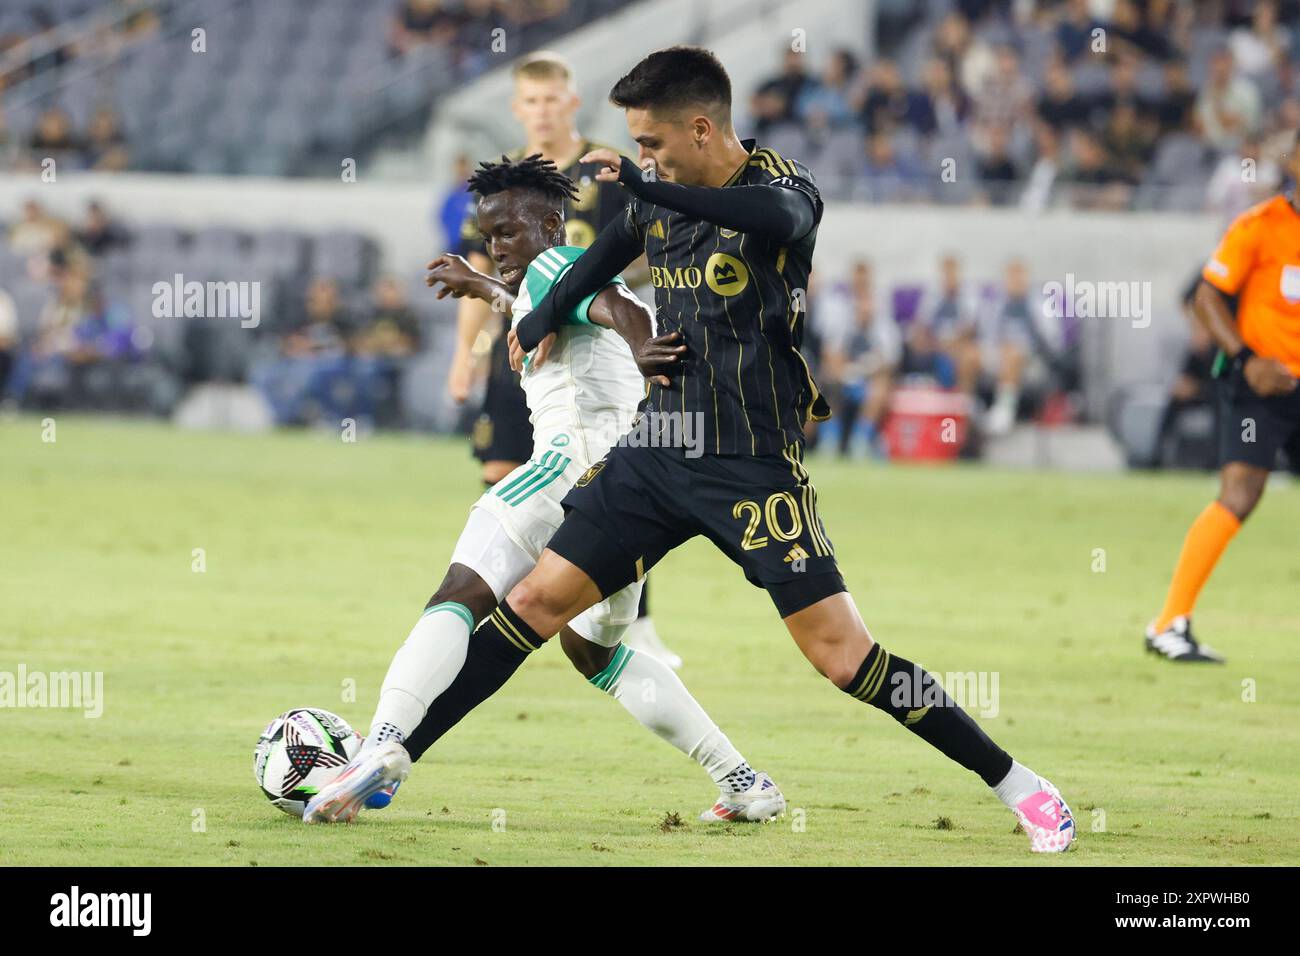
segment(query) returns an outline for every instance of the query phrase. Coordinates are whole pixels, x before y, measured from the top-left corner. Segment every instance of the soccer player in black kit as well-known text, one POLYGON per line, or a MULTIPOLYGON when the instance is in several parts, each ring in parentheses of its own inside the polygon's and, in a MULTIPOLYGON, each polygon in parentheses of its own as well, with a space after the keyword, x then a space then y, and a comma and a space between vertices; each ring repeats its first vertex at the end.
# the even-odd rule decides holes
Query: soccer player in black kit
POLYGON ((538 648, 576 615, 650 570, 667 552, 697 535, 705 535, 771 597, 794 642, 818 671, 851 697, 885 712, 957 763, 975 772, 1016 815, 1035 852, 1066 851, 1076 837, 1072 814, 1055 786, 1011 758, 954 702, 932 675, 874 642, 846 589, 802 459, 803 423, 827 412, 798 348, 802 334, 803 300, 823 205, 812 174, 802 164, 737 138, 731 125, 731 83, 721 63, 706 49, 676 46, 648 55, 613 87, 609 100, 625 111, 628 129, 640 148, 640 165, 605 149, 583 157, 604 164, 598 179, 619 182, 631 196, 625 215, 611 224, 509 336, 514 364, 561 328, 559 317, 645 251, 652 269, 660 334, 679 332, 687 350, 669 388, 652 385, 631 434, 577 482, 563 502, 567 515, 535 567, 474 633, 462 675, 485 698, 505 682, 532 649, 538 648))

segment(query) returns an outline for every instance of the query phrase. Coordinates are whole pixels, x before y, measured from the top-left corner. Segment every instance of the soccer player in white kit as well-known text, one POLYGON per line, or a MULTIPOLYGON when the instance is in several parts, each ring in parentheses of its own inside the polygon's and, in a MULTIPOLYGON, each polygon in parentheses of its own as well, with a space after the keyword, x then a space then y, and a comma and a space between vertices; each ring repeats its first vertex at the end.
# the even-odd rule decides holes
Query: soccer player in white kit
MULTIPOLYGON (((502 660, 520 663, 536 646, 506 637, 498 647, 500 628, 473 630, 533 567, 563 517, 562 500, 628 429, 650 377, 665 385, 683 350, 675 336, 652 337, 652 313, 618 278, 576 306, 565 329, 549 337, 529 359, 521 377, 534 429, 532 458, 489 489, 474 505, 443 581, 391 663, 365 745, 357 757, 307 804, 305 822, 351 822, 363 807, 384 807, 412 764, 456 719, 439 720, 439 709, 461 714, 503 685, 502 660)), ((620 643, 624 630, 635 618, 643 580, 637 580, 575 618, 560 634, 566 654, 589 682, 619 700, 641 723, 697 761, 720 788, 719 798, 700 818, 705 821, 768 820, 784 811, 785 799, 767 773, 755 772, 665 664, 620 643)), ((479 273, 457 256, 443 256, 430 264, 429 284, 443 283, 438 297, 471 295, 510 310, 517 324, 581 255, 582 249, 564 245, 563 204, 575 187, 555 166, 535 156, 481 165, 468 184, 478 196, 478 223, 501 280, 479 273)))

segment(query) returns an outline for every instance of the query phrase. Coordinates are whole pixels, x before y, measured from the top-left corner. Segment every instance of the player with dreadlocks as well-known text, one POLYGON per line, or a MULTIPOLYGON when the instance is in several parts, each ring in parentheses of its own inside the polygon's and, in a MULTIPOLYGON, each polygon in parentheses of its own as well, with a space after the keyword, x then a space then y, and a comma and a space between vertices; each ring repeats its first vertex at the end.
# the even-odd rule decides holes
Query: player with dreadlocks
MULTIPOLYGON (((676 334, 652 337, 652 312, 616 277, 572 309, 562 325, 531 356, 521 375, 535 435, 531 458, 493 486, 473 506, 445 576, 390 665, 365 745, 358 756, 306 806, 306 822, 350 822, 363 807, 383 807, 419 756, 464 714, 505 682, 485 682, 483 676, 502 672, 494 645, 473 646, 474 629, 534 565, 563 517, 560 501, 574 484, 628 429, 645 391, 645 378, 667 386, 684 352, 676 334)), ((700 818, 707 821, 766 820, 784 811, 785 800, 769 776, 751 768, 665 663, 621 644, 624 629, 635 618, 642 582, 637 580, 574 619, 560 633, 564 652, 588 681, 615 698, 645 726, 697 761, 720 788, 720 797, 700 818)), ((467 185, 478 197, 477 221, 500 279, 480 273, 459 256, 443 255, 429 264, 428 284, 442 284, 437 295, 472 296, 509 311, 516 325, 570 268, 584 250, 565 244, 564 204, 575 184, 537 154, 522 159, 482 164, 467 185)))

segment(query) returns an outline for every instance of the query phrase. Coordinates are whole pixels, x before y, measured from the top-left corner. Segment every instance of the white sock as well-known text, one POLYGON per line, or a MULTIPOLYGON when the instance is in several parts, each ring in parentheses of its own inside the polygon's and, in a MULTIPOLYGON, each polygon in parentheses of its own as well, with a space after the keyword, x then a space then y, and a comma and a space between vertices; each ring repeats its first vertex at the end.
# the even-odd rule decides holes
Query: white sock
POLYGON ((620 644, 608 667, 589 681, 598 688, 606 691, 623 705, 641 724, 700 764, 719 787, 737 769, 749 770, 747 762, 692 696, 674 672, 659 660, 620 644))
POLYGON ((423 719, 431 703, 446 690, 464 665, 471 631, 471 615, 467 608, 455 602, 445 602, 427 609, 412 629, 406 640, 393 657, 382 687, 379 701, 366 742, 367 749, 386 739, 403 740, 412 733, 423 719))
POLYGON ((1013 760, 1012 767, 1002 781, 992 788, 997 796, 1008 808, 1015 809, 1020 802, 1031 795, 1043 789, 1041 780, 1033 771, 1013 760))

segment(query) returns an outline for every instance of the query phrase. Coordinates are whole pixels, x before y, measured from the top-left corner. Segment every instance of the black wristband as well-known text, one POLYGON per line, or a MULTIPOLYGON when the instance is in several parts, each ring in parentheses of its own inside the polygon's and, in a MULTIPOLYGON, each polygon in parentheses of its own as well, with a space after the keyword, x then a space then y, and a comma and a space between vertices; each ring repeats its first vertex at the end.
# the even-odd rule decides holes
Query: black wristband
POLYGON ((556 325, 549 320, 549 312, 539 308, 532 311, 515 325, 516 337, 521 349, 526 353, 531 352, 547 335, 556 330, 556 325))
POLYGON ((618 180, 620 184, 625 184, 630 180, 634 178, 643 178, 644 172, 629 156, 622 156, 621 160, 618 180))
POLYGON ((1242 370, 1243 374, 1246 363, 1251 357, 1255 357, 1257 353, 1244 344, 1234 356, 1232 360, 1234 369, 1242 370))

